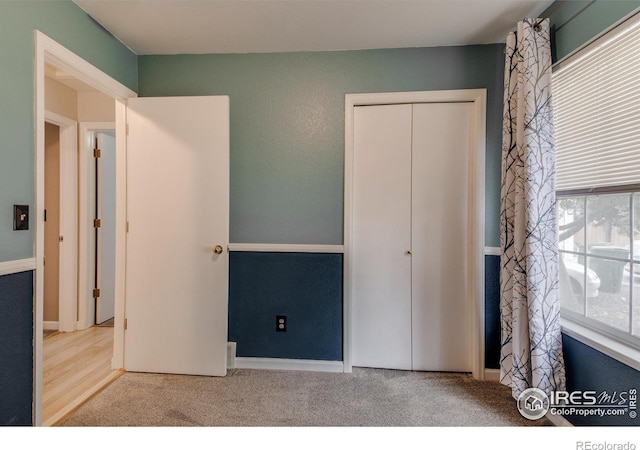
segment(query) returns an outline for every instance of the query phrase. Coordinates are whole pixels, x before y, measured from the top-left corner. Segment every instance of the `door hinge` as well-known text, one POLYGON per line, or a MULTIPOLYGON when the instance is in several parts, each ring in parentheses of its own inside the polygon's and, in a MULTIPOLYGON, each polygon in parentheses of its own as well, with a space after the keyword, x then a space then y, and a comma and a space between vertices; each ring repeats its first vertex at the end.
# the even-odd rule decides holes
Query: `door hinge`
POLYGON ((129 125, 127 122, 126 127, 126 135, 129 135, 129 125))
POLYGON ((63 236, 59 236, 59 242, 63 242, 64 238, 63 236))
POLYGON ((99 148, 95 148, 93 152, 94 159, 95 158, 100 158, 101 156, 101 150, 99 148))
POLYGON ((99 219, 95 219, 94 222, 94 228, 100 228, 101 226, 101 220, 99 219))
POLYGON ((129 233, 129 221, 127 221, 126 224, 126 233, 129 233))
POLYGON ((125 318, 124 323, 124 329, 127 330, 128 326, 128 319, 125 318))
POLYGON ((46 264, 46 256, 43 256, 43 266, 47 265, 46 264))
POLYGON ((99 298, 100 296, 100 289, 96 288, 97 289, 93 289, 93 297, 95 298, 99 298))

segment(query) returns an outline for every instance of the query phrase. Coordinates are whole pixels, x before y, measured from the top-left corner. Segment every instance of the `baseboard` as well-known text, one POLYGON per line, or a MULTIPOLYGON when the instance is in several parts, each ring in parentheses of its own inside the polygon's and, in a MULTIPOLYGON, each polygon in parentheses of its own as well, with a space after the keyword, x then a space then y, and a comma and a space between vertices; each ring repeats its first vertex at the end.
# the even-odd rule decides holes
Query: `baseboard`
POLYGON ((235 357, 235 368, 248 369, 286 370, 308 371, 327 372, 338 372, 342 373, 344 370, 344 365, 342 361, 331 361, 313 360, 291 359, 269 358, 235 357))
POLYGON ((500 380, 500 370, 498 369, 489 369, 485 368, 484 373, 484 380, 486 381, 490 381, 499 382, 500 380))
POLYGON ((57 321, 43 321, 43 329, 46 330, 59 330, 59 322, 57 321))

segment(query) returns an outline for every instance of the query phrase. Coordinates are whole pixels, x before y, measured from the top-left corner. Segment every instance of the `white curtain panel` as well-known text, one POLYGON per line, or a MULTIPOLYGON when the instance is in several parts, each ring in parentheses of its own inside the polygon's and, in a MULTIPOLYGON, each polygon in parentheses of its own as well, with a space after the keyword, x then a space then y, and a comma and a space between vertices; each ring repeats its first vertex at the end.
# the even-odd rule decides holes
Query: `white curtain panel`
POLYGON ((508 34, 506 48, 502 160, 501 211, 500 221, 501 244, 501 383, 511 387, 513 396, 517 399, 521 392, 530 387, 539 388, 548 394, 552 391, 565 389, 565 375, 561 341, 560 308, 558 297, 558 254, 555 209, 555 156, 551 101, 551 58, 549 24, 547 19, 526 19, 518 23, 517 32, 508 34))

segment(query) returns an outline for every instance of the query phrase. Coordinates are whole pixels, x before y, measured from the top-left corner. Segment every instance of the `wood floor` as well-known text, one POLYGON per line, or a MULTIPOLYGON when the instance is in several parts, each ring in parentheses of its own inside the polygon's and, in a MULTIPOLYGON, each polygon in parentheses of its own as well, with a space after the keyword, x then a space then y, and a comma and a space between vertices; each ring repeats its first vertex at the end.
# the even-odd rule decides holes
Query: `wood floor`
POLYGON ((113 327, 92 327, 88 329, 69 333, 58 333, 44 338, 43 353, 43 426, 53 426, 94 394, 121 375, 122 371, 111 369, 111 360, 113 353, 113 327))

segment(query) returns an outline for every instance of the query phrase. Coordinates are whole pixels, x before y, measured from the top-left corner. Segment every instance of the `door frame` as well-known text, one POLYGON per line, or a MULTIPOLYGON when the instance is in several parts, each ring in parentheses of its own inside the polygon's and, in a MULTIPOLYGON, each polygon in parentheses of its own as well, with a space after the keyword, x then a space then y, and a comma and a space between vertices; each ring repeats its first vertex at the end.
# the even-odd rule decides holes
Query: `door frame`
POLYGON ((77 166, 77 121, 47 110, 45 114, 45 122, 50 123, 59 127, 60 168, 59 173, 59 192, 60 236, 64 237, 59 249, 59 286, 58 331, 71 332, 76 330, 76 307, 78 295, 76 279, 77 266, 78 262, 76 257, 77 249, 77 241, 75 237, 77 233, 77 203, 74 196, 77 189, 77 179, 75 175, 77 166))
POLYGON ((79 152, 78 183, 82 188, 78 193, 78 216, 79 220, 78 239, 78 288, 79 296, 82 300, 78 302, 78 329, 85 329, 93 325, 94 321, 95 302, 92 296, 94 277, 93 273, 89 269, 95 256, 95 248, 90 244, 92 240, 90 236, 93 227, 92 204, 93 200, 89 195, 87 188, 90 183, 95 183, 95 178, 92 174, 94 159, 88 140, 88 134, 94 131, 112 131, 116 129, 116 122, 79 122, 79 152))
POLYGON ((345 150, 344 173, 344 268, 343 295, 343 359, 345 372, 352 372, 353 356, 352 332, 354 319, 352 308, 353 286, 351 282, 355 268, 351 255, 353 251, 353 182, 354 160, 354 114, 356 106, 405 104, 410 103, 447 103, 462 102, 473 103, 470 173, 469 186, 469 251, 468 257, 470 291, 469 310, 472 327, 472 374, 475 379, 483 380, 485 368, 484 349, 485 345, 484 308, 484 254, 485 177, 486 125, 486 89, 464 89, 460 90, 426 91, 350 94, 345 95, 345 150))
MULTIPOLYGON (((114 336, 114 355, 112 359, 112 368, 117 369, 122 368, 124 363, 124 332, 126 237, 126 99, 137 96, 136 93, 39 31, 35 29, 35 161, 35 237, 34 254, 36 265, 34 276, 34 297, 33 406, 33 425, 38 426, 42 425, 43 361, 43 275, 44 235, 44 134, 45 112, 45 64, 49 64, 69 74, 115 100, 116 118, 116 293, 114 336)), ((72 194, 68 193, 75 203, 78 194, 77 190, 72 194)), ((77 232, 73 239, 77 239, 77 232)))

